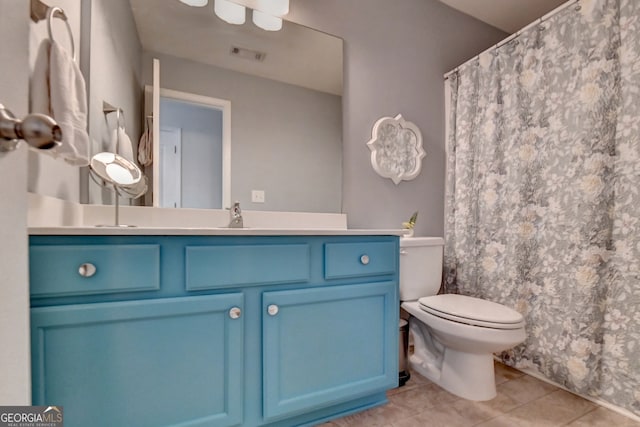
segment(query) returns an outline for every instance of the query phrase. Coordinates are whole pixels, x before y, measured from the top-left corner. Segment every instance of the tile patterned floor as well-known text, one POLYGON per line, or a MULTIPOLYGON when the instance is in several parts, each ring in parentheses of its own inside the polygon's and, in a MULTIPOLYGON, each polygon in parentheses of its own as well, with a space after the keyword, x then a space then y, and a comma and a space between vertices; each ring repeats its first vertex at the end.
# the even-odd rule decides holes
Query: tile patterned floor
POLYGON ((639 423, 504 365, 496 362, 496 380, 498 395, 493 400, 485 402, 474 402, 462 399, 445 391, 419 375, 413 373, 410 381, 403 387, 392 390, 388 393, 389 404, 322 424, 321 427, 469 427, 546 427, 559 426, 582 427, 640 427, 639 423))

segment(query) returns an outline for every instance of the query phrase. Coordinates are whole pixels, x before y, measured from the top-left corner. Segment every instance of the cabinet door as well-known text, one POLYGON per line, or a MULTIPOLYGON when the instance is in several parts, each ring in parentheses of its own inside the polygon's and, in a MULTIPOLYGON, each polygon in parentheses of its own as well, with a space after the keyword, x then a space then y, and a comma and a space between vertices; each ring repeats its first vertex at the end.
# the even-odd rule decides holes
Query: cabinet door
POLYGON ((242 423, 243 318, 234 307, 243 308, 243 294, 235 294, 35 308, 31 310, 32 346, 33 405, 60 405, 64 407, 65 425, 69 427, 104 426, 215 426, 219 427, 237 425, 242 423))
POLYGON ((398 379, 397 359, 398 355, 398 313, 397 284, 393 282, 374 283, 287 291, 264 292, 263 300, 263 417, 269 421, 361 397, 395 387, 398 379))

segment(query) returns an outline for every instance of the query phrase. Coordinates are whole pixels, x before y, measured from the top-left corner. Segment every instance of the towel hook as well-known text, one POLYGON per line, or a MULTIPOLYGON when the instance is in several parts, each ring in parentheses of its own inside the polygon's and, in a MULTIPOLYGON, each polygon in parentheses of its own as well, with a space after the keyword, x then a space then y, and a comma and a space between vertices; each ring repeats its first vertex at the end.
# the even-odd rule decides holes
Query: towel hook
POLYGON ((67 17, 63 10, 59 7, 50 7, 47 11, 47 26, 49 38, 52 42, 54 39, 52 29, 52 21, 54 17, 60 18, 65 23, 68 33, 71 45, 72 57, 74 61, 76 60, 75 49, 75 44, 73 34, 67 17))

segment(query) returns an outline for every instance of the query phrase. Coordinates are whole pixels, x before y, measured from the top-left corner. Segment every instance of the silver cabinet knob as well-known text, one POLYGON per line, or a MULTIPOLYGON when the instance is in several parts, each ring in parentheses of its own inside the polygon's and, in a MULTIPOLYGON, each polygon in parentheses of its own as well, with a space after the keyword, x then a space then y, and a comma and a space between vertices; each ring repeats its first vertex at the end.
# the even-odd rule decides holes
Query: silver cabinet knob
POLYGON ((229 317, 232 319, 238 319, 241 315, 241 309, 237 307, 234 307, 229 310, 229 317))
POLYGON ((279 312, 279 308, 277 305, 273 304, 268 306, 267 311, 269 315, 274 316, 279 312))
POLYGON ((365 254, 360 257, 360 260, 361 264, 365 265, 369 264, 370 260, 369 256, 365 254))
POLYGON ((83 277, 91 277, 95 274, 97 270, 95 266, 91 263, 84 263, 80 265, 78 269, 78 273, 83 277))

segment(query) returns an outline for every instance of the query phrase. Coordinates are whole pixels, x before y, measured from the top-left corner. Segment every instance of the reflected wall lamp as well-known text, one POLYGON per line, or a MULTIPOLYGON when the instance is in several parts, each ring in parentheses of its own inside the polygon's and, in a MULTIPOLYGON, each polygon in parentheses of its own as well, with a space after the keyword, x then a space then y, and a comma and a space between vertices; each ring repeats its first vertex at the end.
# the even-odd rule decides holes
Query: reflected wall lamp
MULTIPOLYGON (((267 31, 279 31, 282 27, 282 16, 286 15, 289 11, 289 0, 253 0, 248 3, 248 7, 253 7, 252 16, 252 20, 255 25, 267 31)), ((214 13, 221 19, 228 23, 236 25, 241 25, 245 23, 245 6, 230 0, 214 0, 214 13)), ((208 0, 180 0, 181 2, 190 6, 201 7, 208 5, 208 0)))
POLYGON ((281 17, 289 13, 289 0, 256 0, 256 5, 253 11, 252 16, 253 23, 257 26, 268 31, 279 31, 282 27, 282 21, 281 17))
POLYGON ((252 20, 255 25, 267 31, 279 31, 282 27, 282 20, 280 17, 274 16, 258 10, 253 10, 252 15, 252 20))
POLYGON ((208 4, 208 0, 181 0, 179 1, 187 5, 195 7, 203 7, 207 5, 208 4))
POLYGON ((215 0, 214 5, 214 11, 217 16, 221 19, 228 23, 238 25, 244 24, 245 20, 245 7, 228 0, 215 0))

